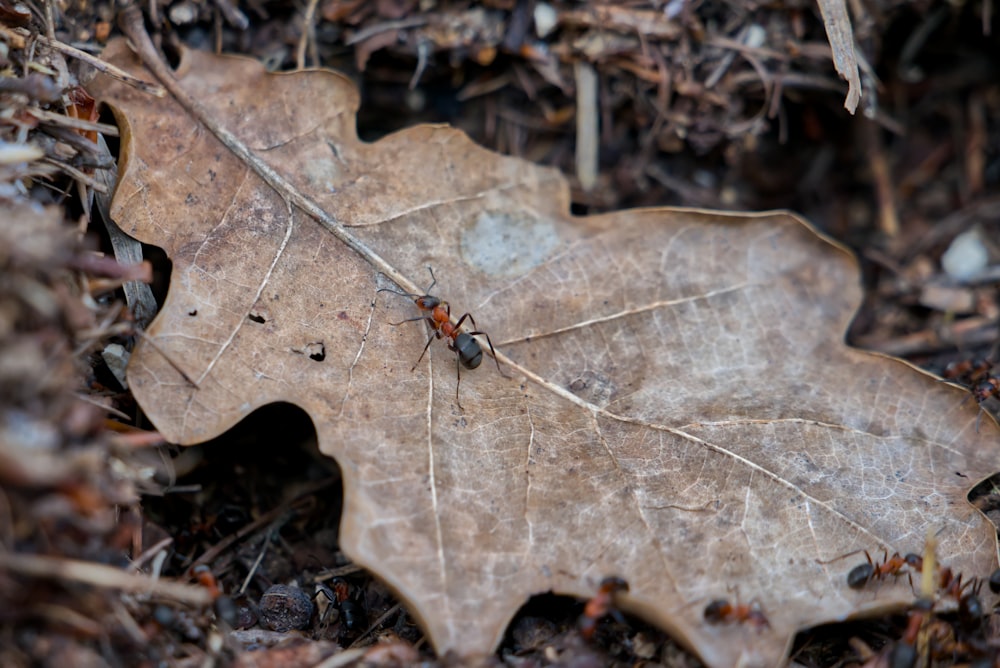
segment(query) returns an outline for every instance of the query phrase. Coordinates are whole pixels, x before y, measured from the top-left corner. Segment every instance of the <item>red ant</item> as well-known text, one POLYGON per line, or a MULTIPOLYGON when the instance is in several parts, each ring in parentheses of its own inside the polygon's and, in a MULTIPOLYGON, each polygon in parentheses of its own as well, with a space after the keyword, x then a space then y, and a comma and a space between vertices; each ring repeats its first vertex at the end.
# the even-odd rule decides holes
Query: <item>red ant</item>
POLYGON ((329 586, 323 586, 323 593, 330 601, 340 603, 350 599, 352 595, 352 590, 351 586, 345 578, 341 577, 334 577, 330 582, 329 586))
POLYGON ((992 396, 1000 399, 1000 378, 993 376, 988 376, 985 380, 978 384, 972 391, 975 399, 980 405, 992 396))
MULTIPOLYGON (((981 602, 978 601, 978 594, 983 582, 974 578, 966 580, 963 584, 963 577, 961 573, 955 574, 950 567, 939 565, 936 570, 937 579, 936 586, 943 596, 952 598, 959 604, 969 609, 971 615, 975 615, 976 602, 981 609, 981 602), (970 591, 965 591, 971 587, 970 591)), ((916 572, 923 572, 924 559, 919 555, 911 553, 905 556, 904 561, 916 572)))
POLYGON ((717 599, 710 602, 705 608, 703 614, 705 620, 711 624, 718 624, 731 622, 742 623, 748 623, 755 628, 760 629, 771 626, 759 603, 753 602, 746 604, 732 604, 726 599, 717 599))
POLYGON ((985 359, 966 360, 949 364, 942 373, 944 378, 961 382, 970 386, 971 396, 980 406, 981 410, 976 423, 978 433, 983 403, 992 396, 1000 399, 1000 377, 994 376, 989 373, 993 367, 993 363, 985 359))
POLYGON ((930 619, 934 603, 929 599, 918 599, 909 611, 907 627, 899 641, 888 651, 887 660, 889 668, 911 668, 915 666, 919 657, 918 644, 921 631, 930 619))
MULTIPOLYGON (((463 410, 459 400, 459 389, 461 377, 460 368, 474 369, 481 365, 483 353, 481 346, 474 336, 481 335, 485 337, 488 343, 499 373, 503 376, 510 378, 500 368, 492 342, 485 331, 460 332, 461 325, 467 320, 476 328, 476 323, 470 313, 463 314, 453 326, 449 303, 429 294, 420 295, 402 292, 388 288, 380 288, 378 292, 387 291, 412 299, 418 308, 428 314, 389 324, 396 326, 407 322, 424 320, 428 322, 433 332, 418 359, 411 369, 412 372, 423 358, 433 340, 447 338, 449 349, 456 353, 456 405, 463 410)), ((431 267, 427 267, 433 280, 426 290, 427 294, 437 283, 431 267)))
POLYGON ((202 564, 196 566, 191 569, 190 573, 209 593, 214 602, 221 594, 221 590, 215 577, 207 565, 202 564))
POLYGON ((993 376, 987 376, 985 380, 972 388, 972 394, 980 408, 976 422, 976 430, 978 434, 982 413, 985 409, 983 405, 985 401, 991 397, 995 397, 1000 400, 1000 378, 993 376))
POLYGON ((897 577, 902 574, 902 570, 906 565, 914 566, 909 560, 912 556, 919 559, 917 555, 909 555, 902 557, 897 551, 890 558, 886 550, 883 555, 883 560, 879 563, 874 562, 866 549, 865 551, 866 563, 858 565, 849 572, 847 578, 847 585, 853 589, 861 589, 868 583, 877 579, 881 580, 890 575, 897 577))
POLYGON ((965 595, 965 589, 971 588, 969 593, 977 595, 982 584, 974 577, 963 582, 961 573, 955 575, 949 567, 940 568, 938 586, 942 591, 944 596, 952 598, 958 602, 961 603, 965 595))
POLYGON ((620 619, 620 615, 613 608, 615 595, 619 592, 629 592, 629 585, 625 580, 619 577, 612 576, 602 579, 597 594, 586 603, 583 614, 579 621, 579 630, 582 637, 588 641, 593 638, 600 620, 610 614, 620 619))
POLYGON ((206 589, 212 600, 213 608, 218 619, 225 621, 230 626, 236 627, 238 621, 238 612, 236 606, 231 598, 223 593, 216 578, 206 564, 200 564, 192 568, 189 573, 200 585, 206 589))
POLYGON ((975 359, 949 363, 942 373, 943 377, 950 380, 960 380, 968 384, 972 384, 988 377, 988 373, 993 365, 989 360, 983 359, 975 359))

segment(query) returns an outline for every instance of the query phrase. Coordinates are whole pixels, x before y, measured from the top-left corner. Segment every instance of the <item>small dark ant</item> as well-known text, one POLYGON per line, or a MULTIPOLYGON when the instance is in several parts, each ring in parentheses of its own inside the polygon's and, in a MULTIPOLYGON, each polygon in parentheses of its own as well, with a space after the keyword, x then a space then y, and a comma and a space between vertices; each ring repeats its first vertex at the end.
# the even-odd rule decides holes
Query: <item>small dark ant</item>
POLYGON ((600 620, 608 615, 614 616, 624 623, 620 615, 614 608, 614 598, 618 592, 629 592, 629 585, 625 580, 619 577, 611 576, 603 579, 600 584, 596 595, 587 601, 583 614, 580 618, 578 625, 581 636, 588 641, 593 638, 600 620))
POLYGON ((705 608, 703 612, 704 619, 710 624, 733 623, 748 623, 756 629, 760 629, 771 626, 759 603, 753 602, 746 604, 732 604, 728 599, 717 599, 710 602, 705 608))
POLYGON ((860 589, 873 580, 881 580, 890 575, 896 577, 902 574, 902 570, 905 566, 911 565, 906 558, 917 555, 902 556, 896 551, 890 558, 886 550, 880 563, 873 562, 869 553, 865 549, 866 563, 858 565, 849 572, 847 578, 847 585, 853 589, 860 589))
MULTIPOLYGON (((462 325, 467 319, 475 329, 476 323, 470 313, 463 314, 453 326, 449 303, 429 294, 420 295, 398 291, 390 288, 380 288, 378 292, 386 291, 410 298, 419 309, 427 314, 390 324, 395 326, 408 322, 425 320, 433 330, 420 356, 411 369, 412 372, 423 358, 433 340, 444 338, 448 339, 448 348, 456 353, 456 404, 462 409, 459 399, 459 389, 461 377, 460 368, 474 369, 481 365, 483 352, 479 342, 473 337, 480 335, 486 338, 499 373, 503 376, 509 378, 500 368, 494 347, 488 334, 484 331, 460 332, 462 325)), ((426 290, 427 294, 437 283, 431 267, 427 267, 433 281, 426 290)))

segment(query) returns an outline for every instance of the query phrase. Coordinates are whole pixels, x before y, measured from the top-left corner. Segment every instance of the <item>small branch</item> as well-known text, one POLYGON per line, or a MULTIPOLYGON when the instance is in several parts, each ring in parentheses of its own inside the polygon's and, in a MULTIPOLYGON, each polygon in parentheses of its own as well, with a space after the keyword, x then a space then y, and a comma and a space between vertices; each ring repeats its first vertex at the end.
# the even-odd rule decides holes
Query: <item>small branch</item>
POLYGON ((97 57, 52 38, 37 34, 36 39, 40 42, 68 56, 75 58, 116 79, 126 84, 137 88, 145 92, 161 98, 166 96, 166 90, 160 86, 143 81, 119 68, 104 61, 97 57))
POLYGON ((170 67, 162 60, 145 29, 142 11, 137 5, 131 5, 122 11, 119 17, 119 24, 145 67, 160 81, 182 108, 209 131, 238 159, 251 169, 281 197, 313 218, 336 238, 407 292, 416 293, 420 288, 372 249, 350 233, 340 221, 336 220, 314 201, 301 193, 286 179, 254 153, 197 100, 181 86, 170 67))
POLYGON ((576 143, 575 160, 577 177, 584 192, 590 192, 596 185, 598 176, 599 150, 598 128, 599 124, 598 99, 598 77, 595 68, 588 63, 581 61, 575 64, 574 70, 576 82, 576 143))
POLYGON ((118 137, 119 133, 118 127, 114 125, 88 121, 83 119, 78 119, 48 111, 40 108, 28 108, 24 111, 39 120, 51 124, 65 127, 76 130, 91 131, 102 133, 109 136, 118 137))
POLYGON ((40 555, 0 553, 0 569, 30 577, 68 581, 132 593, 154 595, 197 606, 206 606, 212 604, 212 599, 208 591, 202 587, 170 581, 154 580, 146 576, 131 574, 115 568, 95 563, 40 555))
MULTIPOLYGON (((315 15, 319 0, 309 0, 303 19, 302 32, 299 42, 297 52, 297 70, 303 70, 306 66, 306 54, 309 43, 315 44, 315 15)), ((318 60, 314 59, 314 63, 318 64, 318 60)))
POLYGON ((97 192, 106 193, 106 188, 103 184, 98 182, 92 177, 66 163, 50 158, 44 158, 39 162, 55 167, 71 176, 78 181, 83 183, 97 192))

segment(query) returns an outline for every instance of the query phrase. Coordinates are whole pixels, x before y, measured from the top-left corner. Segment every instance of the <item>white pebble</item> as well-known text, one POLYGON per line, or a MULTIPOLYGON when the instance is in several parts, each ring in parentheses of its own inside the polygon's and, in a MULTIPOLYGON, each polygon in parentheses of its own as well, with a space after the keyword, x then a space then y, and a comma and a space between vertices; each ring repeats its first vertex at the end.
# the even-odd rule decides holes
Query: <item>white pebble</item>
POLYGON ((539 38, 544 38, 556 27, 558 19, 558 15, 555 9, 550 5, 546 3, 539 3, 534 10, 534 18, 535 32, 539 38))
POLYGON ((942 256, 941 261, 942 267, 949 277, 959 282, 963 282, 982 272, 988 265, 988 252, 983 243, 978 229, 974 228, 957 236, 942 256))

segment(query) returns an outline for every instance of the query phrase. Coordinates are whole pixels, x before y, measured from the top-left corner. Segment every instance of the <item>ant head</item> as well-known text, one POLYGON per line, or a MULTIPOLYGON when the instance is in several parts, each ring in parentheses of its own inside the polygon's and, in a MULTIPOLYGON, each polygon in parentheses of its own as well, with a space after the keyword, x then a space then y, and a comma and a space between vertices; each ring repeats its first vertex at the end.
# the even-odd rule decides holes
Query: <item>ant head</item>
POLYGON ((731 611, 732 607, 728 600, 724 599, 716 599, 707 604, 703 612, 704 619, 710 623, 716 623, 721 622, 726 615, 731 611))
POLYGON ((407 295, 413 298, 417 306, 423 310, 432 310, 444 304, 439 298, 429 295, 407 295))
POLYGON ((600 584, 600 588, 604 590, 616 592, 620 591, 625 592, 629 592, 629 584, 623 578, 616 576, 610 576, 603 579, 600 584))
POLYGON ((972 629, 976 628, 981 624, 986 613, 982 602, 978 595, 970 592, 962 596, 959 602, 959 619, 965 629, 972 629))

